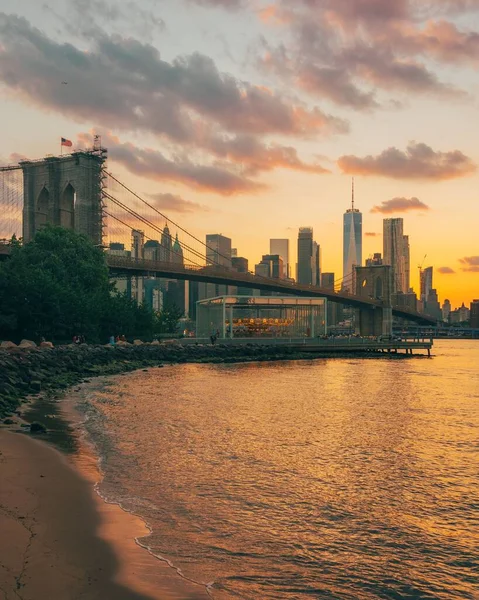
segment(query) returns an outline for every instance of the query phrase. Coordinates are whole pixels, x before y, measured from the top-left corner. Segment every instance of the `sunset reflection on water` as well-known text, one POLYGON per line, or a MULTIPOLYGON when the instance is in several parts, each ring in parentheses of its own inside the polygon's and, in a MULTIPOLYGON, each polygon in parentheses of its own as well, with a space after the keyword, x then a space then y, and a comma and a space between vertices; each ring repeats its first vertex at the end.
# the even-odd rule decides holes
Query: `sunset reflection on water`
POLYGON ((119 378, 109 389, 93 398, 88 427, 104 459, 104 492, 143 517, 153 526, 153 533, 146 541, 153 552, 165 556, 195 581, 214 582, 211 593, 214 598, 430 598, 471 599, 479 581, 479 440, 479 341, 437 341, 433 360, 323 360, 302 362, 225 365, 179 365, 130 374, 119 378))

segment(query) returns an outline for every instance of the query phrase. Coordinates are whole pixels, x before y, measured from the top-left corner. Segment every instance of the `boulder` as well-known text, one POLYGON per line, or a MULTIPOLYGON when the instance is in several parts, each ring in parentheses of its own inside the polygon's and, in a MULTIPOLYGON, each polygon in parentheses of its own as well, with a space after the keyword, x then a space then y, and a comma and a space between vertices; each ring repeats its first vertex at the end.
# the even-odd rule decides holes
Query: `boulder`
POLYGON ((25 349, 28 348, 35 348, 37 347, 36 343, 30 340, 24 339, 22 339, 19 345, 19 348, 25 349))
POLYGON ((135 339, 133 343, 133 345, 138 346, 143 345, 143 341, 138 339, 135 339))
POLYGON ((3 341, 2 343, 1 341, 0 348, 2 349, 6 349, 6 350, 10 349, 17 348, 17 345, 14 343, 10 341, 3 341))
POLYGON ((43 423, 37 422, 32 422, 30 425, 30 432, 33 433, 47 433, 47 428, 43 423))
POLYGON ((46 341, 42 341, 40 345, 41 348, 48 348, 53 349, 54 347, 52 342, 46 341))
POLYGON ((160 344, 159 340, 153 340, 151 343, 152 346, 159 346, 160 344))

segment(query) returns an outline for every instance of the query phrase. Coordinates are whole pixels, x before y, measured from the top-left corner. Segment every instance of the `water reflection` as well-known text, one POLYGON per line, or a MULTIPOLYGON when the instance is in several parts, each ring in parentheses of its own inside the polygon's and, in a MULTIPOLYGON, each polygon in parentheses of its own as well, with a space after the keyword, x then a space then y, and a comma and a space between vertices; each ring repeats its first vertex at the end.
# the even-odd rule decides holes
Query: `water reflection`
POLYGON ((435 360, 328 360, 294 363, 222 365, 182 365, 132 374, 96 398, 89 427, 105 458, 104 492, 146 517, 154 528, 148 543, 153 551, 167 557, 195 579, 215 583, 212 594, 216 598, 442 598, 470 599, 479 580, 479 517, 479 448, 477 440, 479 383, 476 367, 479 356, 478 342, 438 342, 435 360))

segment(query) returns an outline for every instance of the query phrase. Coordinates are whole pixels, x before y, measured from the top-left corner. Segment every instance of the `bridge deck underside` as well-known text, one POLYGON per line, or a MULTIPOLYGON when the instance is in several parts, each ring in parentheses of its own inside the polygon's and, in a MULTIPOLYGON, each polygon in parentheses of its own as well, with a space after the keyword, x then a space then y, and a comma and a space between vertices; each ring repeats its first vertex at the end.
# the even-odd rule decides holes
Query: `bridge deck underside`
MULTIPOLYGON (((247 287, 263 291, 277 292, 288 295, 304 297, 321 297, 333 302, 351 306, 360 309, 372 310, 383 307, 383 302, 376 300, 356 297, 313 286, 305 286, 280 280, 267 279, 248 274, 228 271, 219 271, 217 267, 191 268, 182 265, 152 261, 126 259, 122 257, 108 256, 107 260, 112 278, 116 278, 136 276, 151 276, 216 284, 221 285, 247 287)), ((435 319, 419 313, 414 313, 393 307, 393 315, 417 322, 428 324, 436 323, 435 319)))

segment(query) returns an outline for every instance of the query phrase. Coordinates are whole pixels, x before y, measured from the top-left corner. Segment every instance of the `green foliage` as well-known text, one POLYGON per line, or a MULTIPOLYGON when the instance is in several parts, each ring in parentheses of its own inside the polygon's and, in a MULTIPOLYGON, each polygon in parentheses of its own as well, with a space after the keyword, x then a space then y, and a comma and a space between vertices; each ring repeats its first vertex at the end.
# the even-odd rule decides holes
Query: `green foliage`
POLYGON ((153 334, 155 315, 145 307, 139 307, 125 296, 117 293, 108 278, 108 270, 102 250, 96 247, 85 237, 63 228, 48 226, 38 232, 33 241, 23 246, 17 242, 13 244, 11 258, 0 264, 0 339, 19 339, 23 337, 38 340, 43 337, 50 340, 70 340, 75 335, 83 334, 89 342, 106 341, 109 336, 123 333, 127 335, 148 336, 153 334))
POLYGON ((176 304, 171 304, 163 307, 162 311, 156 314, 154 329, 155 333, 160 334, 172 334, 177 332, 178 321, 183 317, 183 312, 176 304))

